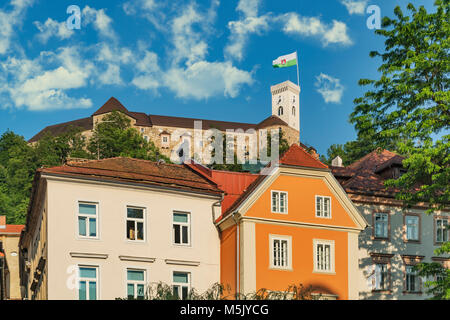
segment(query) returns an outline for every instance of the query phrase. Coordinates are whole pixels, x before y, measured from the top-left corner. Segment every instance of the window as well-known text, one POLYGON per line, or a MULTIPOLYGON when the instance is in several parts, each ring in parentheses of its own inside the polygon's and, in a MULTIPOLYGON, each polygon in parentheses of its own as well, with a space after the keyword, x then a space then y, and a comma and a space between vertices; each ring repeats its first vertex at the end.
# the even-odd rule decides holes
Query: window
POLYGON ((334 241, 328 240, 314 240, 314 272, 325 272, 329 273, 334 272, 334 241))
POLYGON ((288 193, 286 192, 272 191, 272 212, 275 213, 287 213, 287 209, 288 193))
POLYGON ((374 278, 375 282, 373 288, 375 290, 379 290, 384 291, 389 290, 389 273, 388 264, 382 263, 375 265, 374 278))
POLYGON ((270 266, 273 268, 284 269, 290 269, 292 264, 291 261, 292 254, 291 253, 291 237, 275 236, 269 236, 271 252, 270 262, 270 266))
POLYGON ((419 292, 420 290, 420 286, 419 277, 414 269, 414 265, 406 265, 406 292, 419 292))
POLYGON ((174 212, 173 215, 173 238, 174 244, 185 245, 189 245, 190 243, 190 214, 186 213, 174 212))
POLYGON ((413 241, 419 241, 419 216, 406 215, 405 218, 406 238, 406 240, 413 241))
POLYGON ((145 271, 143 270, 136 270, 128 269, 127 272, 127 295, 128 299, 134 299, 143 300, 145 296, 145 271))
MULTIPOLYGON (((292 114, 294 117, 296 113, 295 108, 293 105, 292 110, 292 114)), ((294 101, 295 103, 295 99, 294 97, 294 101)))
POLYGON ((448 241, 448 232, 449 234, 448 227, 448 220, 446 219, 439 219, 439 218, 435 220, 436 238, 436 243, 440 243, 448 241))
POLYGON ((98 230, 98 226, 97 222, 98 218, 97 211, 97 204, 79 203, 78 218, 78 236, 85 238, 97 238, 98 230))
POLYGON ((98 293, 97 289, 98 277, 97 267, 81 267, 80 265, 79 270, 79 300, 97 300, 98 293))
POLYGON ((149 141, 149 137, 146 135, 145 134, 144 139, 147 143, 149 141))
POLYGON ((168 140, 168 136, 162 136, 162 142, 163 144, 167 144, 169 141, 168 140))
POLYGON ((374 234, 375 238, 388 238, 388 234, 389 214, 387 213, 374 213, 374 234))
POLYGON ((283 114, 283 107, 280 106, 278 110, 278 116, 282 116, 283 114))
POLYGON ((327 218, 331 218, 331 199, 330 197, 320 196, 316 196, 316 217, 327 218))
POLYGON ((190 289, 190 275, 189 273, 179 272, 174 272, 173 275, 173 295, 179 299, 184 300, 186 300, 188 297, 190 289))
POLYGON ((127 209, 126 232, 128 240, 137 241, 144 241, 144 209, 140 208, 136 208, 128 207, 127 209))

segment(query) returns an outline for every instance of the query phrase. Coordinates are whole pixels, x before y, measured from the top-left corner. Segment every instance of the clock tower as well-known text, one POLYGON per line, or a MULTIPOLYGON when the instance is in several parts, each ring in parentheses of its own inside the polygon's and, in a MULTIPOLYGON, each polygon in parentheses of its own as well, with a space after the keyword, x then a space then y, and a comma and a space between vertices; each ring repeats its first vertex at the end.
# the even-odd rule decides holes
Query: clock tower
POLYGON ((300 91, 300 87, 296 85, 290 81, 286 81, 276 85, 271 86, 272 102, 272 115, 276 116, 284 121, 292 128, 299 131, 300 126, 299 97, 300 91))

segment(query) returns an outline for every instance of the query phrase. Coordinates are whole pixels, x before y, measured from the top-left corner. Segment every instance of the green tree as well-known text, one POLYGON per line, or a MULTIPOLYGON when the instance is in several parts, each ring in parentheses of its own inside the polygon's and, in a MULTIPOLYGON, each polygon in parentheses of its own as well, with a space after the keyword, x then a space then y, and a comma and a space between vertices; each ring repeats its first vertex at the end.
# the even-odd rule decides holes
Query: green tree
POLYGON ((135 128, 131 127, 131 120, 121 112, 115 111, 103 117, 100 123, 95 124, 93 135, 88 144, 88 149, 92 157, 99 159, 109 158, 121 156, 156 161, 161 159, 168 162, 170 160, 160 153, 159 150, 152 141, 146 141, 142 135, 135 128))
MULTIPOLYGON (((419 202, 427 202, 429 213, 449 206, 450 198, 449 182, 450 178, 450 143, 449 76, 450 72, 449 45, 450 25, 449 0, 436 0, 434 6, 434 12, 429 13, 423 6, 417 8, 412 4, 407 4, 408 14, 404 14, 399 5, 394 9, 395 18, 384 17, 382 25, 383 29, 377 30, 376 34, 386 37, 384 52, 372 51, 369 56, 381 58, 382 63, 378 70, 382 74, 378 80, 363 79, 359 81, 360 85, 370 87, 363 97, 355 99, 356 108, 350 117, 361 137, 368 137, 379 146, 383 148, 394 143, 398 152, 406 157, 402 164, 408 172, 396 180, 388 180, 385 185, 398 188, 397 198, 409 206, 419 202)), ((448 291, 448 279, 442 283, 446 286, 444 291, 448 291)))

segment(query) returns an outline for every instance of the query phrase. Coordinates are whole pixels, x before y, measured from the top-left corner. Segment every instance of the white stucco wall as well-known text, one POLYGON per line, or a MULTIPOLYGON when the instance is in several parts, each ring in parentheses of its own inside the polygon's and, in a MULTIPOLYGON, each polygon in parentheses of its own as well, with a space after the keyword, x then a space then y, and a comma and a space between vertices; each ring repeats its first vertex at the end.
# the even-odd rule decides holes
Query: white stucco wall
POLYGON ((191 272, 191 286, 202 292, 220 280, 220 242, 218 233, 212 222, 212 204, 218 200, 190 194, 177 194, 153 189, 88 183, 59 181, 48 179, 48 299, 78 299, 78 290, 67 287, 67 282, 71 275, 66 272, 70 266, 78 265, 99 266, 99 299, 126 298, 126 268, 146 269, 147 283, 161 282, 172 284, 172 271, 191 272), (99 228, 99 240, 78 239, 78 201, 98 202, 99 228), (126 239, 126 206, 146 207, 146 241, 142 243, 135 243, 126 239), (175 210, 191 212, 191 246, 183 247, 172 244, 172 213, 175 210), (107 259, 79 258, 71 257, 70 252, 107 255, 107 259), (166 264, 166 259, 200 262, 198 266, 166 264), (122 261, 119 256, 154 258, 154 262, 122 261))

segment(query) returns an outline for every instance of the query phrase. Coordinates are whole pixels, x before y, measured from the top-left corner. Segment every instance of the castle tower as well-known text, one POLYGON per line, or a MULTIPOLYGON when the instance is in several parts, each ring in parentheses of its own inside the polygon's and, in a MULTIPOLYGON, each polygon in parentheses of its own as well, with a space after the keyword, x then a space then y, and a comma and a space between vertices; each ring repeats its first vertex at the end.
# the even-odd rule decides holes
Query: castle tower
POLYGON ((272 102, 272 114, 278 117, 284 121, 292 128, 300 132, 300 122, 299 101, 300 87, 296 85, 290 81, 286 81, 275 85, 271 86, 272 102))

